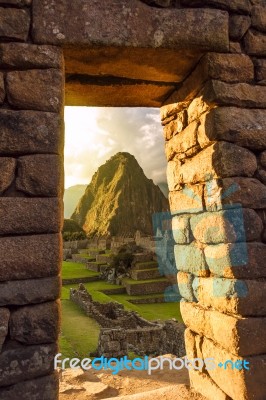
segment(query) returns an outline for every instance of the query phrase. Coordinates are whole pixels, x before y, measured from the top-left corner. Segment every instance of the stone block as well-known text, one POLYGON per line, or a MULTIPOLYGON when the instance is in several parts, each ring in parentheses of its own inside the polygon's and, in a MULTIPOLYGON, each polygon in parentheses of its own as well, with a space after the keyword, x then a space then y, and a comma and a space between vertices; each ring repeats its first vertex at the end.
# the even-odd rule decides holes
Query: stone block
POLYGON ((184 130, 187 124, 187 115, 185 111, 180 111, 175 117, 175 119, 174 119, 164 126, 164 134, 165 140, 168 140, 179 133, 183 130, 184 130))
POLYGON ((265 383, 265 373, 266 357, 265 355, 245 357, 245 359, 249 364, 249 370, 244 369, 240 370, 236 368, 232 369, 230 364, 224 367, 225 362, 231 359, 234 363, 238 360, 243 361, 243 357, 236 356, 217 345, 212 341, 204 337, 203 341, 202 350, 204 358, 213 357, 224 365, 221 368, 217 367, 215 369, 207 371, 210 376, 222 391, 223 390, 232 400, 248 399, 253 398, 257 400, 261 400, 265 399, 266 392, 265 383))
POLYGON ((249 17, 250 16, 233 14, 234 15, 230 15, 229 22, 229 31, 230 39, 237 41, 241 40, 250 27, 251 23, 251 18, 249 17))
POLYGON ((0 308, 0 354, 1 352, 2 346, 5 341, 6 337, 8 333, 9 317, 10 319, 10 312, 8 308, 0 308))
POLYGON ((193 290, 192 286, 194 277, 192 274, 180 271, 179 271, 177 275, 178 289, 181 296, 185 299, 192 302, 196 301, 193 290))
POLYGON ((15 178, 16 160, 13 158, 1 157, 0 160, 0 168, 1 172, 0 179, 0 194, 1 194, 6 190, 7 190, 12 183, 15 178))
POLYGON ((203 211, 204 207, 203 202, 203 193, 204 189, 203 185, 185 185, 183 189, 179 190, 171 191, 169 194, 169 200, 171 212, 173 214, 178 214, 191 213, 203 211))
POLYGON ((4 346, 0 355, 0 386, 4 386, 13 385, 23 381, 33 379, 53 372, 54 367, 53 364, 53 359, 56 354, 58 349, 56 344, 51 344, 27 346, 23 346, 11 341, 4 346))
POLYGON ((23 111, 3 110, 0 110, 0 128, 1 132, 0 141, 0 152, 4 155, 32 154, 36 153, 40 154, 45 153, 57 154, 63 152, 63 121, 58 114, 34 111, 23 111))
POLYGON ((43 70, 37 69, 32 70, 7 72, 6 85, 7 95, 8 101, 13 107, 28 110, 55 112, 59 113, 63 106, 63 75, 60 70, 52 69, 43 70))
POLYGON ((200 125, 198 131, 198 141, 202 148, 203 148, 209 145, 214 141, 223 140, 234 143, 240 146, 247 147, 256 150, 264 150, 266 147, 266 142, 265 135, 262 134, 266 128, 266 110, 258 109, 244 109, 232 107, 222 107, 220 108, 213 109, 208 113, 204 114, 201 118, 200 125))
POLYGON ((210 307, 222 313, 232 314, 246 316, 266 316, 266 281, 244 280, 218 278, 203 278, 195 278, 193 282, 193 288, 195 296, 199 302, 204 307, 210 307))
POLYGON ((11 313, 10 322, 10 339, 29 345, 56 342, 59 332, 60 310, 58 302, 50 302, 36 305, 21 307, 11 313))
POLYGON ((247 54, 254 56, 266 56, 266 35, 257 31, 253 30, 250 29, 245 36, 244 41, 247 54))
POLYGON ((229 48, 229 52, 233 54, 242 54, 242 50, 241 45, 239 42, 230 41, 229 48))
POLYGON ((264 5, 257 5, 252 8, 251 18, 252 24, 253 27, 258 30, 266 33, 266 5, 264 2, 264 5))
POLYGON ((248 13, 250 12, 251 8, 250 4, 248 0, 233 0, 229 2, 226 0, 181 0, 181 4, 186 6, 193 7, 199 7, 208 5, 211 6, 215 6, 215 7, 228 10, 241 13, 241 12, 248 13))
POLYGON ((266 59, 254 59, 255 71, 255 77, 257 81, 262 82, 260 81, 265 82, 266 80, 266 59))
POLYGON ((42 303, 43 302, 52 301, 58 299, 60 295, 60 285, 61 281, 59 277, 50 277, 50 278, 23 280, 16 281, 0 282, 0 306, 11 305, 21 306, 21 305, 42 303))
POLYGON ((175 257, 177 270, 191 273, 195 275, 204 277, 209 275, 209 271, 205 261, 203 250, 198 245, 195 241, 188 245, 182 245, 176 244, 174 248, 175 257))
POLYGON ((189 183, 202 183, 209 179, 218 178, 223 178, 237 176, 252 177, 257 168, 257 163, 255 155, 248 150, 233 144, 220 141, 222 142, 215 143, 203 150, 191 159, 187 159, 182 165, 179 161, 172 161, 168 162, 167 172, 167 176, 169 188, 170 191, 175 190, 177 185, 181 185, 189 183), (235 163, 236 158, 237 159, 245 160, 245 163, 235 163))
POLYGON ((190 224, 193 235, 196 240, 202 243, 216 244, 217 243, 230 243, 261 240, 260 239, 263 229, 263 224, 261 219, 255 211, 251 209, 234 208, 215 212, 208 212, 195 215, 191 217, 190 224))
POLYGON ((0 238, 0 251, 1 255, 0 274, 0 281, 40 278, 59 275, 58 274, 60 270, 61 254, 61 234, 48 234, 46 235, 4 237, 0 238))
POLYGON ((0 200, 0 235, 44 233, 59 233, 62 227, 61 202, 58 198, 14 198, 2 197, 0 200))
POLYGON ((0 4, 6 5, 10 5, 20 7, 28 6, 31 5, 32 1, 33 0, 0 0, 0 4))
POLYGON ((49 7, 41 0, 35 0, 33 4, 33 43, 40 43, 62 45, 79 44, 88 47, 98 46, 103 47, 121 47, 158 48, 191 49, 191 42, 196 51, 226 51, 228 47, 228 15, 223 11, 204 9, 197 10, 185 9, 161 9, 150 7, 138 1, 129 3, 125 0, 118 2, 108 0, 105 6, 109 13, 103 13, 101 4, 97 2, 83 4, 80 0, 73 3, 70 9, 66 3, 49 3, 49 7), (66 21, 72 22, 66 25, 66 21), (128 23, 124 24, 125 18, 128 23))
POLYGON ((246 208, 261 209, 266 208, 266 187, 258 180, 253 178, 234 177, 230 178, 226 178, 218 180, 211 180, 206 184, 204 192, 204 198, 207 210, 212 211, 216 211, 220 209, 227 208, 228 206, 233 207, 239 207, 239 204, 246 208))
POLYGON ((56 155, 32 155, 30 156, 23 156, 18 159, 18 173, 16 181, 16 189, 25 193, 36 196, 61 196, 63 184, 62 158, 56 155))
POLYGON ((244 318, 228 315, 212 310, 206 310, 197 304, 183 301, 180 304, 180 310, 184 323, 193 331, 212 340, 231 353, 237 356, 244 356, 264 354, 266 353, 266 344, 260 338, 266 336, 266 318, 244 318))
MULTIPOLYGON (((230 106, 253 108, 266 108, 266 87, 262 86, 256 86, 246 83, 240 83, 230 84, 216 80, 212 80, 207 83, 205 87, 199 95, 205 105, 200 111, 202 113, 213 105, 230 106)), ((190 115, 188 115, 189 120, 190 122, 190 115)), ((266 35, 265 37, 265 44, 266 42, 266 35)))
POLYGON ((264 260, 266 256, 266 245, 263 243, 249 243, 243 242, 241 243, 230 243, 206 246, 204 250, 206 262, 210 270, 214 275, 226 278, 233 278, 240 279, 242 278, 251 279, 266 278, 266 273, 264 260))
POLYGON ((21 393, 23 393, 23 400, 50 400, 58 398, 59 394, 59 384, 58 373, 54 372, 53 374, 38 378, 33 380, 29 380, 12 385, 5 388, 0 388, 0 396, 1 400, 12 400, 21 398, 21 393))
POLYGON ((36 69, 41 68, 58 68, 58 69, 63 67, 63 56, 62 51, 60 48, 52 46, 47 46, 45 45, 41 46, 24 43, 14 43, 4 43, 0 44, 0 67, 3 68, 36 69))
POLYGON ((28 11, 14 8, 2 8, 1 6, 0 13, 0 37, 3 39, 8 40, 27 41, 30 25, 30 15, 28 11))
POLYGON ((172 219, 172 229, 173 237, 176 243, 181 244, 187 244, 191 242, 192 241, 192 237, 190 229, 190 223, 189 223, 191 215, 181 215, 179 216, 174 216, 172 219))
POLYGON ((201 393, 206 399, 225 400, 230 400, 226 393, 223 392, 210 377, 206 372, 204 373, 193 369, 189 371, 190 386, 198 393, 201 393))
POLYGON ((165 145, 165 149, 166 157, 168 161, 172 160, 174 158, 181 160, 187 157, 191 157, 197 153, 200 149, 197 139, 197 133, 198 123, 194 121, 194 122, 189 125, 183 131, 177 135, 172 137, 169 141, 167 141, 165 145))

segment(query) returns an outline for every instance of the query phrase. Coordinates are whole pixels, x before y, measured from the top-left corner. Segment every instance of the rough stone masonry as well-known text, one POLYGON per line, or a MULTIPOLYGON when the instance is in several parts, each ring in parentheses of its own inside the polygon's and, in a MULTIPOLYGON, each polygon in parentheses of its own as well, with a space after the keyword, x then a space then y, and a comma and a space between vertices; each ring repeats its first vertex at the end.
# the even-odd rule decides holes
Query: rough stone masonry
POLYGON ((176 243, 175 249, 180 289, 184 299, 181 306, 183 318, 186 325, 186 350, 189 357, 214 357, 220 360, 245 358, 250 361, 251 371, 214 370, 190 371, 190 385, 211 400, 262 400, 266 398, 265 377, 265 349, 266 313, 265 305, 266 201, 266 95, 266 6, 264 0, 187 0, 142 2, 138 0, 78 0, 74 2, 67 0, 0 0, 0 236, 0 400, 15 400, 21 398, 28 400, 56 400, 58 396, 58 378, 53 369, 53 357, 57 353, 60 313, 58 301, 60 290, 61 236, 63 177, 63 124, 64 82, 66 82, 65 99, 68 105, 160 106, 166 144, 171 208, 174 214, 173 227, 176 243))

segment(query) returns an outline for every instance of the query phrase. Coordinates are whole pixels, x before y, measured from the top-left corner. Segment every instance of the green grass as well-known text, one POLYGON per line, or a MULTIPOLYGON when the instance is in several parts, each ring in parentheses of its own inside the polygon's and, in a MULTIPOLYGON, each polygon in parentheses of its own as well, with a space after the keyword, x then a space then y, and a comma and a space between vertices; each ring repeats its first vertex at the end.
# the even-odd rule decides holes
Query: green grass
MULTIPOLYGON (((166 281, 166 278, 164 277, 160 278, 159 278, 144 280, 136 280, 138 281, 128 278, 124 278, 123 281, 124 283, 131 284, 139 284, 155 282, 162 282, 166 281)), ((170 283, 169 284, 170 286, 170 283)))
POLYGON ((62 279, 68 279, 81 278, 98 276, 99 275, 97 272, 91 271, 86 269, 84 264, 82 264, 74 262, 68 262, 64 261, 63 263, 62 272, 62 279))
POLYGON ((80 253, 77 255, 83 258, 88 259, 88 261, 93 260, 95 260, 95 257, 92 256, 87 254, 88 253, 80 253))
POLYGON ((85 315, 85 313, 75 304, 69 300, 62 300, 62 326, 61 328, 62 332, 59 345, 60 351, 63 355, 60 359, 67 357, 71 358, 75 357, 83 358, 88 356, 90 352, 95 351, 97 347, 100 328, 95 320, 85 315))

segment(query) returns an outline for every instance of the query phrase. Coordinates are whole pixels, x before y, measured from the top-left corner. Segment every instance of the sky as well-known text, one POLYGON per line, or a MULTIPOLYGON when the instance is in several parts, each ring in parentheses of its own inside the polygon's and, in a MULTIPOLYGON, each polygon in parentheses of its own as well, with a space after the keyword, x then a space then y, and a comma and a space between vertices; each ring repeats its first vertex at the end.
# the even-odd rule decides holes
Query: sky
POLYGON ((78 184, 89 184, 93 174, 106 161, 112 156, 118 152, 124 151, 133 154, 143 169, 147 177, 152 179, 157 184, 161 182, 166 182, 166 160, 164 150, 163 130, 160 121, 160 114, 159 109, 149 108, 121 108, 79 107, 65 107, 65 188, 78 184))

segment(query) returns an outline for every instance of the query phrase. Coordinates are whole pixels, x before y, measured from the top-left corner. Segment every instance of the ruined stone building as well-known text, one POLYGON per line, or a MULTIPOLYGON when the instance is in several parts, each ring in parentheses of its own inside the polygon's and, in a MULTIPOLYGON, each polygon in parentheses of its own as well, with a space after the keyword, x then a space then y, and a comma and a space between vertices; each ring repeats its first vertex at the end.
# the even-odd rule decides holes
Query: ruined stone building
POLYGON ((53 358, 57 351, 60 314, 58 306, 62 249, 61 241, 63 178, 63 105, 160 107, 168 166, 169 199, 172 213, 179 286, 184 300, 181 306, 183 319, 186 325, 186 350, 189 357, 213 357, 222 364, 227 360, 248 360, 251 369, 234 370, 219 368, 212 370, 190 371, 190 385, 211 400, 265 400, 266 324, 265 277, 266 240, 265 231, 266 188, 266 7, 264 0, 158 0, 144 2, 139 0, 0 0, 0 194, 0 256, 0 400, 29 399, 57 400, 58 396, 58 378, 53 369, 53 358))

